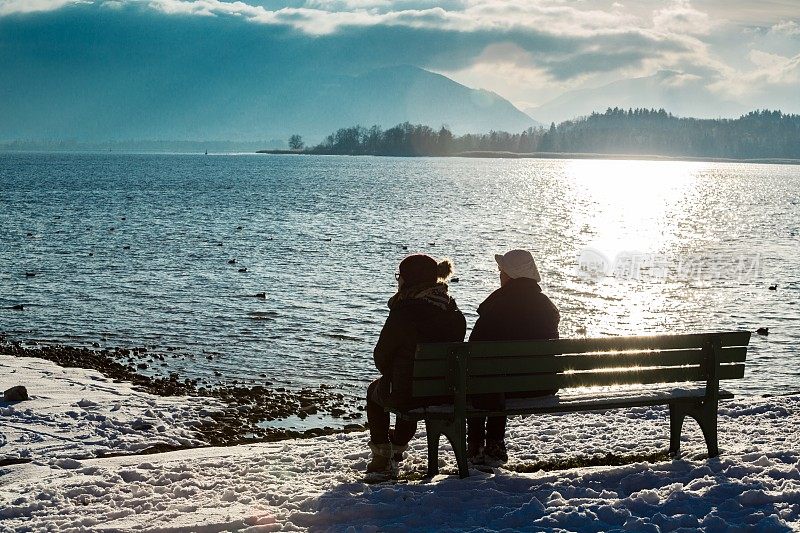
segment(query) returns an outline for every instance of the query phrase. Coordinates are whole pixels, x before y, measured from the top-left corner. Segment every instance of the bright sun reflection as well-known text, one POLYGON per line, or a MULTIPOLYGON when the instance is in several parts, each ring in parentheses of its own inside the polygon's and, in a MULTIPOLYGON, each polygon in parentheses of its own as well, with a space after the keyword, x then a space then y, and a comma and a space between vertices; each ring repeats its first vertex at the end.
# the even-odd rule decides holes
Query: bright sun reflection
POLYGON ((676 225, 683 217, 690 202, 696 175, 707 165, 695 162, 604 160, 575 160, 569 162, 566 168, 566 175, 571 179, 579 198, 585 198, 588 203, 577 210, 583 215, 576 220, 580 225, 579 231, 587 235, 588 244, 611 258, 622 252, 656 252, 671 239, 676 225))
POLYGON ((570 319, 585 335, 640 334, 653 330, 662 331, 670 325, 666 323, 668 303, 663 284, 659 279, 646 277, 654 274, 643 259, 639 264, 629 258, 668 258, 672 261, 681 254, 686 241, 686 222, 695 216, 703 172, 707 163, 667 161, 586 160, 572 160, 564 167, 574 204, 571 217, 579 261, 602 259, 609 275, 594 277, 575 276, 565 284, 565 289, 575 295, 574 306, 583 312, 570 319), (632 274, 643 273, 643 277, 625 276, 628 267, 632 274), (641 271, 628 265, 643 265, 641 271))

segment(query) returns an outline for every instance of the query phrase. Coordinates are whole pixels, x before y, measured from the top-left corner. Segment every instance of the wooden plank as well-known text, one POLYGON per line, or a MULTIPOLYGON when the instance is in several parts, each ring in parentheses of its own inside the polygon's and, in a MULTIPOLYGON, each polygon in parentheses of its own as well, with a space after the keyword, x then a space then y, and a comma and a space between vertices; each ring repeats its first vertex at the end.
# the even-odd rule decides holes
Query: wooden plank
MULTIPOLYGON (((562 372, 570 370, 584 370, 632 367, 664 367, 690 365, 700 365, 705 357, 701 350, 672 350, 655 352, 612 352, 606 353, 556 356, 522 356, 468 359, 467 366, 469 375, 494 375, 551 372, 562 372)), ((447 360, 426 359, 414 361, 414 378, 426 378, 445 377, 448 371, 447 360)), ((735 347, 721 349, 720 363, 745 362, 747 347, 735 347)))
MULTIPOLYGON (((701 350, 673 350, 657 352, 620 352, 557 356, 532 356, 485 358, 469 359, 467 365, 468 375, 493 375, 594 370, 637 367, 642 368, 657 367, 700 366, 706 357, 701 350)), ((734 347, 721 350, 720 363, 744 362, 746 355, 746 348, 734 347)))
POLYGON ((443 359, 454 348, 468 348, 472 358, 502 356, 551 355, 617 351, 652 350, 678 350, 702 348, 712 335, 719 335, 722 347, 739 346, 748 346, 751 332, 743 331, 731 332, 705 333, 695 334, 646 336, 628 336, 534 341, 451 343, 432 343, 418 345, 416 359, 443 359))
MULTIPOLYGON (((582 387, 640 384, 671 383, 690 381, 705 381, 705 374, 700 367, 674 367, 672 368, 638 370, 618 372, 579 372, 568 374, 522 375, 502 376, 472 376, 467 379, 467 394, 525 392, 582 387)), ((744 377, 744 364, 720 365, 719 372, 719 379, 734 379, 744 377)))
MULTIPOLYGON (((703 397, 703 393, 692 396, 654 397, 649 396, 611 399, 599 402, 589 394, 586 401, 569 401, 565 403, 545 403, 538 406, 535 402, 530 406, 510 407, 504 410, 482 410, 471 408, 466 411, 466 416, 521 416, 535 414, 548 414, 595 411, 604 411, 612 409, 648 406, 666 405, 670 403, 695 402, 703 397)), ((420 420, 427 417, 434 418, 447 418, 452 417, 452 409, 448 409, 447 406, 436 406, 435 411, 426 412, 421 410, 409 412, 394 408, 389 410, 407 419, 420 420)), ((734 395, 728 391, 720 390, 719 395, 720 400, 733 399, 734 395)))
POLYGON ((445 379, 427 379, 425 380, 414 380, 412 383, 412 397, 417 398, 424 397, 453 395, 449 388, 445 379))

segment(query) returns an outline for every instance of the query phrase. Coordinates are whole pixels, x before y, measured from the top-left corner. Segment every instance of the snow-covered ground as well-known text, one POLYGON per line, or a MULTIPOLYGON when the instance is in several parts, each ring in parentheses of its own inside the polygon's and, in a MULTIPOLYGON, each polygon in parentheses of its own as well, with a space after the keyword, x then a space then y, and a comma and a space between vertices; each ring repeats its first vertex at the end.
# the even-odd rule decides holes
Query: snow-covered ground
POLYGON ((214 423, 208 415, 222 407, 217 399, 196 397, 159 397, 134 390, 128 383, 114 383, 97 371, 75 368, 64 368, 46 360, 0 355, 0 393, 13 386, 22 385, 27 388, 31 400, 17 403, 0 402, 0 459, 27 459, 42 460, 70 458, 84 458, 113 453, 135 453, 154 446, 198 446, 203 444, 195 428, 202 423, 214 423))
MULTIPOLYGON (((684 531, 783 531, 800 529, 800 436, 798 432, 800 395, 770 398, 743 398, 725 402, 719 413, 721 457, 707 461, 697 425, 687 419, 681 459, 643 462, 640 457, 666 450, 668 438, 667 410, 658 407, 604 412, 511 419, 508 434, 510 468, 488 473, 473 470, 471 478, 459 480, 449 447, 442 445, 443 474, 431 480, 418 480, 414 474, 424 472, 426 458, 423 427, 414 441, 400 476, 412 479, 406 483, 370 485, 361 482, 368 457, 366 432, 225 448, 204 448, 144 456, 74 459, 79 442, 44 449, 33 462, 0 468, 0 529, 21 530, 58 529, 194 531, 252 530, 427 531, 431 530, 684 531), (610 453, 624 460, 624 466, 600 466, 519 473, 539 462, 555 463, 610 453)), ((73 398, 60 397, 65 404, 81 398, 87 385, 83 371, 68 369, 51 379, 75 380, 73 398)), ((47 406, 36 399, 14 406, 31 410, 30 419, 47 406)), ((79 424, 71 415, 56 423, 61 412, 48 411, 55 423, 79 424)), ((2 414, 0 430, 8 440, 7 415, 2 414)), ((152 398, 154 409, 175 399, 152 398)), ((126 392, 115 391, 121 404, 127 403, 126 392)), ((147 396, 128 392, 148 406, 147 396)), ((19 373, 28 360, 14 365, 19 373)), ((83 428, 88 436, 94 424, 83 428)), ((11 439, 4 446, 16 446, 11 439)))

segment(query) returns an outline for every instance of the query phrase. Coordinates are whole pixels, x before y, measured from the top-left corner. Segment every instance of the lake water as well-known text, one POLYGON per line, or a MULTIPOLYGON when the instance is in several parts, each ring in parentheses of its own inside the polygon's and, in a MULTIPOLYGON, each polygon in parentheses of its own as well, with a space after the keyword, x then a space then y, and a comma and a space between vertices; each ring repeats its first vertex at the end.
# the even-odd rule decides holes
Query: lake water
POLYGON ((535 251, 545 291, 562 311, 562 337, 770 328, 769 337, 753 335, 745 379, 732 388, 752 395, 800 390, 800 304, 800 167, 743 164, 576 160, 258 156, 254 155, 0 154, 0 329, 16 339, 34 339, 84 345, 173 347, 202 357, 169 359, 169 368, 186 376, 264 381, 296 387, 326 383, 356 397, 376 374, 370 353, 387 314, 386 301, 394 292, 397 263, 414 250, 454 259, 459 282, 450 287, 472 328, 478 304, 499 285, 493 254, 519 247, 535 251), (23 303, 24 312, 9 309, 23 303), (265 291, 266 299, 251 296, 265 291))

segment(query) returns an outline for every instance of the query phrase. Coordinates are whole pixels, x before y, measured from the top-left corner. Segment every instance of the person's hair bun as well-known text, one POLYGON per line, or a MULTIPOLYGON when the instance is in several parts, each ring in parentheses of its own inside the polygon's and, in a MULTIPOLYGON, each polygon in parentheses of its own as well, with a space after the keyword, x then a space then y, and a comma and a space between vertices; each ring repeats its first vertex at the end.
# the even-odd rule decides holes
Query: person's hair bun
POLYGON ((438 263, 437 268, 437 278, 440 280, 444 280, 448 279, 453 272, 453 262, 449 259, 444 259, 438 263))

